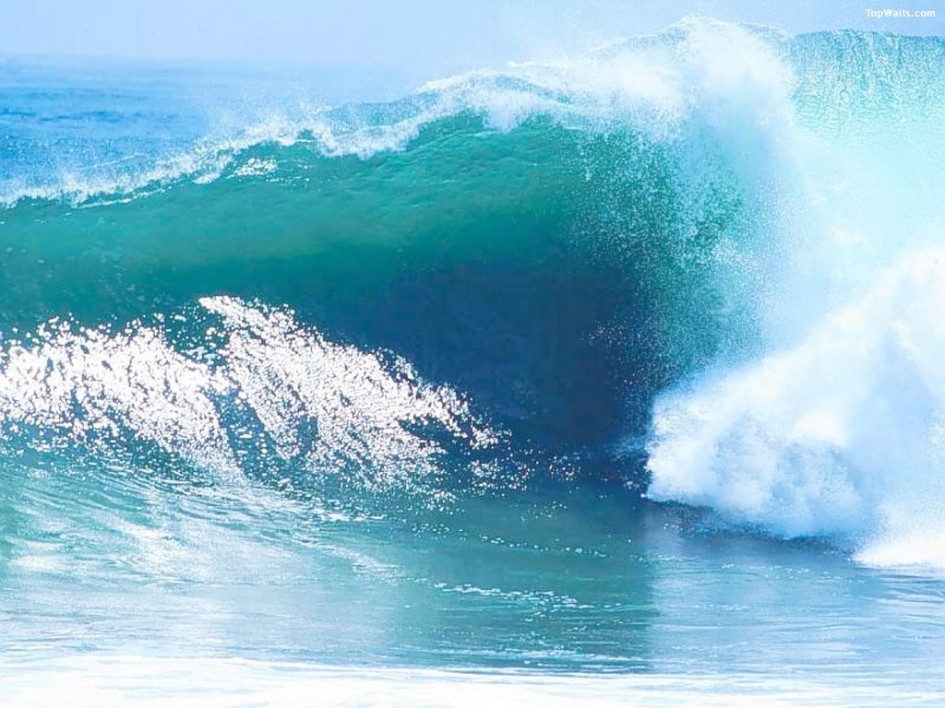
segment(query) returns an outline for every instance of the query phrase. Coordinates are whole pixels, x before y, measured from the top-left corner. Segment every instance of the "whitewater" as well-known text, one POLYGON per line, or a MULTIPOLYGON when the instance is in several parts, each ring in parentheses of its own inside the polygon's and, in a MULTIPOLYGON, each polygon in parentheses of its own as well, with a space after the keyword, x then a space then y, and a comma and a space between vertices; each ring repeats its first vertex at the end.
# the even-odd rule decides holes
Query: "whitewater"
POLYGON ((437 80, 388 102, 338 100, 326 87, 208 67, 0 62, 0 673, 11 704, 139 702, 310 704, 315 694, 334 704, 467 704, 513 698, 521 703, 936 703, 945 694, 945 514, 945 40, 849 31, 799 34, 692 16, 655 35, 620 39, 559 60, 522 62, 437 80))

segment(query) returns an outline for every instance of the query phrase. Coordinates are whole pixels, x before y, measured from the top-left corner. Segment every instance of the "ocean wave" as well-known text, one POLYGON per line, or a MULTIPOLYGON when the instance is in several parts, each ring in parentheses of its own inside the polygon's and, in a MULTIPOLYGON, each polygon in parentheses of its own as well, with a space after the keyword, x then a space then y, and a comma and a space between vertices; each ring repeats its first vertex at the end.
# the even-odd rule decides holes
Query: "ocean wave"
POLYGON ((937 361, 943 356, 936 332, 943 194, 939 176, 945 154, 942 40, 847 32, 790 35, 692 17, 653 37, 629 39, 558 61, 526 62, 431 82, 401 101, 280 113, 222 140, 210 139, 132 170, 120 162, 84 170, 38 168, 2 185, 6 288, 0 295, 0 324, 6 332, 33 331, 34 341, 4 344, 8 380, 4 420, 82 440, 122 428, 186 459, 212 459, 219 468, 244 471, 248 463, 220 411, 219 399, 232 398, 266 438, 275 458, 319 460, 393 480, 436 478, 443 469, 435 459, 454 444, 471 455, 499 429, 517 448, 598 461, 639 482, 640 469, 625 469, 619 439, 649 451, 650 498, 708 505, 730 518, 784 536, 824 535, 853 546, 866 562, 936 561, 928 546, 904 540, 939 528, 924 502, 939 499, 937 361), (190 311, 198 304, 220 319, 227 344, 213 344, 225 367, 189 354, 209 333, 176 339, 143 321, 190 311), (166 392, 162 406, 149 414, 141 401, 166 392))

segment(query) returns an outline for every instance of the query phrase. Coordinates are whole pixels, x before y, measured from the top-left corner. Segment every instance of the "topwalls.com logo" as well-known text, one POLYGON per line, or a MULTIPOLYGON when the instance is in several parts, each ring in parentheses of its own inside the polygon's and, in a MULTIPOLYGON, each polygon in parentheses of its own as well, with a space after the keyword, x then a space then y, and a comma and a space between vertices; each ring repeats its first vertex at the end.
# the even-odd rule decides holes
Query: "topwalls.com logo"
POLYGON ((922 18, 936 18, 936 10, 921 10, 899 9, 865 9, 867 17, 874 19, 897 18, 905 19, 922 18))

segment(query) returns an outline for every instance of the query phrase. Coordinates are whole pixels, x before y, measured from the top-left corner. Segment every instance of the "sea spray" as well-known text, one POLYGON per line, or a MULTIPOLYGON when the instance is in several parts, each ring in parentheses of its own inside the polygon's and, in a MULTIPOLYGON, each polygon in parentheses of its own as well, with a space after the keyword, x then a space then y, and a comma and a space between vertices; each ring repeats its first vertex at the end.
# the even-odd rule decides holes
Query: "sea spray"
MULTIPOLYGON (((649 466, 654 478, 648 494, 655 499, 674 499, 712 507, 724 514, 788 536, 832 536, 865 545, 888 544, 921 526, 926 534, 941 535, 938 509, 945 503, 945 475, 942 432, 945 421, 945 371, 941 354, 945 349, 940 313, 945 312, 945 253, 938 249, 917 253, 879 277, 875 289, 858 304, 834 313, 797 346, 693 384, 691 391, 664 396, 656 403, 649 466)), ((915 553, 901 560, 915 562, 915 553)))

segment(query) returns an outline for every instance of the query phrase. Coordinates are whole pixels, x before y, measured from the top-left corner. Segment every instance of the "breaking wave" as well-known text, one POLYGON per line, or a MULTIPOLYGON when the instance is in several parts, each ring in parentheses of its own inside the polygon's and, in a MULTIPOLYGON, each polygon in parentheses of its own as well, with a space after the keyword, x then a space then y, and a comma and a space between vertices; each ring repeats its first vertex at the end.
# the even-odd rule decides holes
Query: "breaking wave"
POLYGON ((935 561, 926 540, 945 533, 934 511, 945 503, 940 434, 944 414, 941 261, 945 44, 939 39, 841 32, 794 36, 693 17, 652 37, 631 38, 565 61, 517 64, 434 82, 398 102, 279 113, 251 128, 154 157, 144 170, 83 153, 56 171, 38 160, 0 182, 5 286, 0 296, 2 426, 9 450, 78 446, 112 453, 150 445, 162 455, 230 475, 255 474, 304 485, 331 473, 372 490, 421 488, 434 495, 507 472, 508 484, 541 462, 650 485, 649 498, 710 506, 728 519, 784 536, 829 536, 878 563, 935 561))

